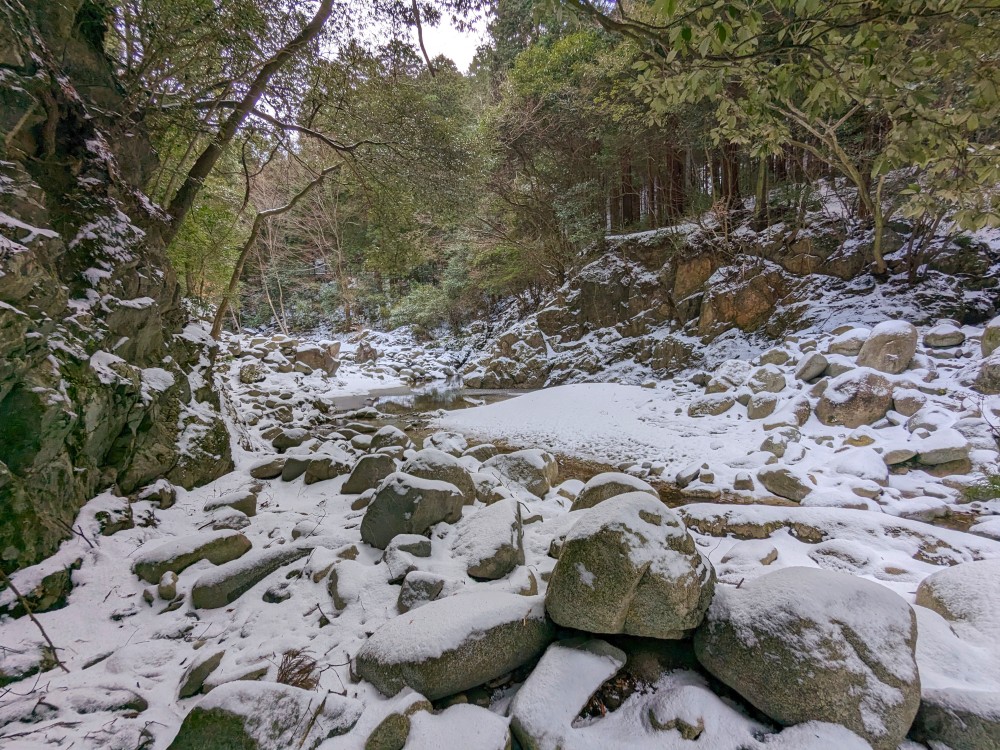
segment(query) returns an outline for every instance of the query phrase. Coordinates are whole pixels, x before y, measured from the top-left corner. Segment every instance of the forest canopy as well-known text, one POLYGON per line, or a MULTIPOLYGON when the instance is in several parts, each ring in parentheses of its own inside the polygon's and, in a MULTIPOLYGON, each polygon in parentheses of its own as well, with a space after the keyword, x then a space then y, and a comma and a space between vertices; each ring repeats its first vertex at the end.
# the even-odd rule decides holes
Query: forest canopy
POLYGON ((146 191, 172 218, 165 238, 188 297, 219 310, 216 324, 275 325, 283 331, 324 325, 345 330, 364 323, 457 326, 511 297, 528 310, 602 247, 605 235, 692 222, 708 224, 721 249, 732 246, 741 226, 755 232, 777 225, 793 238, 811 210, 835 197, 844 210, 838 219, 866 235, 873 275, 885 278, 888 227, 905 235, 912 283, 935 235, 999 223, 997 131, 1000 83, 996 43, 1000 13, 995 3, 971 4, 953 0, 789 0, 620 2, 504 0, 385 1, 120 0, 92 18, 127 92, 125 116, 146 124, 159 155, 146 191), (427 54, 423 30, 444 23, 485 34, 469 72, 427 54))

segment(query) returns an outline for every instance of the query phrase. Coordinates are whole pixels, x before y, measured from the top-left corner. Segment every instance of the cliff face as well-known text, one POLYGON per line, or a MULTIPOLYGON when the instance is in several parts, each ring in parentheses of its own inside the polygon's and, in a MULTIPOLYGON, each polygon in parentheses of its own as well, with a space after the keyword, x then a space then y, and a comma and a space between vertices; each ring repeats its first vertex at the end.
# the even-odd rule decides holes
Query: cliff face
POLYGON ((101 48, 105 11, 99 0, 24 3, 20 0, 0 0, 0 214, 0 564, 8 570, 49 555, 68 534, 79 506, 98 491, 115 483, 125 494, 160 476, 187 487, 213 479, 231 467, 228 437, 211 384, 214 347, 199 327, 190 324, 156 228, 166 220, 140 191, 156 156, 140 124, 116 115, 123 98, 101 48))

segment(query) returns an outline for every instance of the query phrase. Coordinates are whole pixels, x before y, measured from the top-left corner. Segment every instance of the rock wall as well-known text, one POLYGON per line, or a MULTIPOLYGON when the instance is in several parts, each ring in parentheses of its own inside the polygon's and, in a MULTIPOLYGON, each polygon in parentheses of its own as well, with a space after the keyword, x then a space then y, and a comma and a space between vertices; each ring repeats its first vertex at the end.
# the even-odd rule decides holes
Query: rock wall
POLYGON ((140 191, 156 157, 140 123, 112 114, 122 110, 122 96, 101 48, 105 7, 93 0, 24 4, 18 0, 1 0, 0 5, 0 213, 0 563, 7 570, 35 562, 53 551, 69 533, 78 508, 97 492, 114 484, 125 494, 161 476, 188 487, 214 478, 231 467, 229 439, 210 380, 215 350, 201 328, 191 323, 181 303, 179 287, 154 230, 165 219, 140 191))
POLYGON ((606 248, 548 300, 543 309, 514 324, 495 339, 479 361, 470 362, 463 371, 467 386, 488 388, 537 387, 592 379, 639 378, 650 374, 669 375, 690 367, 711 366, 731 356, 726 347, 753 339, 762 351, 790 333, 847 322, 875 324, 891 308, 918 324, 929 325, 944 317, 968 323, 980 323, 993 315, 1000 300, 996 271, 1000 258, 995 248, 973 238, 943 239, 935 246, 923 281, 913 286, 905 279, 904 227, 887 232, 888 262, 897 275, 880 284, 867 272, 870 238, 844 221, 814 216, 808 228, 789 240, 783 224, 757 233, 744 226, 725 239, 692 225, 608 238, 606 248))

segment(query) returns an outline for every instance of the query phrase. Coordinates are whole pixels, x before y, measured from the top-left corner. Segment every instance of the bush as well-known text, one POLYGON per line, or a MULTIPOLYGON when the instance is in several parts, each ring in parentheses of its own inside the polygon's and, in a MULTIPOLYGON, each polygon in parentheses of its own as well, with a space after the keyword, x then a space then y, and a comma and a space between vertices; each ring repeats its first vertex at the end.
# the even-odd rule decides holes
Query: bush
POLYGON ((390 328, 397 328, 409 324, 414 324, 427 329, 436 328, 446 321, 448 310, 448 296, 442 288, 429 284, 415 284, 405 296, 394 305, 389 315, 388 321, 390 328))

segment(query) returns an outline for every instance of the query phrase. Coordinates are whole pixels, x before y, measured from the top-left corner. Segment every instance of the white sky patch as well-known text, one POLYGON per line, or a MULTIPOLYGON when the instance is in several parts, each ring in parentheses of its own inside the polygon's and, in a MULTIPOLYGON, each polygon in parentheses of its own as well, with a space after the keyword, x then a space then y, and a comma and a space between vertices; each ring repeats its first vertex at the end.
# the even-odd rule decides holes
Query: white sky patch
MULTIPOLYGON (((474 29, 466 31, 459 31, 451 23, 449 17, 443 17, 439 26, 433 27, 425 24, 423 28, 424 39, 427 50, 432 59, 439 55, 443 55, 453 60, 460 71, 467 72, 478 47, 484 44, 486 37, 484 21, 477 21, 474 29)), ((415 45, 417 40, 416 30, 412 29, 411 34, 415 45)))

